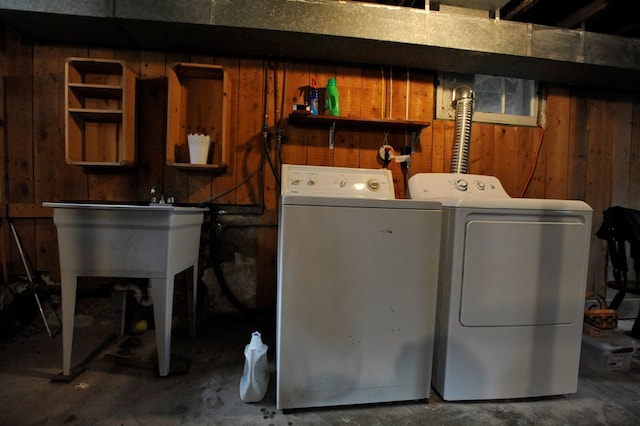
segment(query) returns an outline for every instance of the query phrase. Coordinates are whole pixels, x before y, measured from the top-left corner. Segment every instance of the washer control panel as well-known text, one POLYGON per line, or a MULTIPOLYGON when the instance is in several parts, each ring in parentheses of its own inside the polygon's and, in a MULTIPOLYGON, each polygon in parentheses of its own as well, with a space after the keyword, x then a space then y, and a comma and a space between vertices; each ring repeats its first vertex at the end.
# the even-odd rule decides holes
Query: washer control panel
POLYGON ((286 164, 282 166, 281 187, 281 195, 288 195, 292 194, 310 196, 381 199, 396 199, 391 171, 387 169, 371 169, 336 167, 296 165, 286 164))
POLYGON ((437 196, 463 198, 510 198, 499 181, 495 176, 449 173, 421 173, 413 176, 409 179, 409 189, 412 199, 437 196))

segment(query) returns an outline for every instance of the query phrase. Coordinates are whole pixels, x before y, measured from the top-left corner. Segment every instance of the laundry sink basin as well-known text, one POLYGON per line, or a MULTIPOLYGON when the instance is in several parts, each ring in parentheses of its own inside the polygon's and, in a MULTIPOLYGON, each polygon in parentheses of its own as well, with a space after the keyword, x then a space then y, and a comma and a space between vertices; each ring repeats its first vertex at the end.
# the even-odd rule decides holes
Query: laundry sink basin
POLYGON ((71 353, 77 282, 79 276, 100 277, 149 278, 155 321, 160 376, 168 376, 170 365, 171 323, 175 275, 186 270, 191 270, 192 296, 189 309, 192 336, 195 336, 195 303, 197 295, 197 284, 199 244, 205 208, 172 204, 98 201, 75 201, 71 202, 45 202, 42 206, 53 208, 53 220, 57 228, 62 292, 63 375, 71 375, 71 353))

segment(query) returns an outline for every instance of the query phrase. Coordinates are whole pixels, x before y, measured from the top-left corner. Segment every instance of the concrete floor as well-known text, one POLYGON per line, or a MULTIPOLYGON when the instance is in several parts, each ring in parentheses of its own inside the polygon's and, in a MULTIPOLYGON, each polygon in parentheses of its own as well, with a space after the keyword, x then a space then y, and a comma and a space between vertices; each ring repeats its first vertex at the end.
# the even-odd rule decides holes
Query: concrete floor
MULTIPOLYGON (((582 367, 577 394, 533 399, 468 402, 443 402, 434 391, 428 401, 300 410, 284 413, 275 409, 275 371, 271 372, 270 388, 263 402, 247 404, 240 401, 238 388, 244 361, 243 349, 250 339, 251 332, 260 328, 269 349, 269 357, 273 368, 275 341, 272 327, 263 327, 246 321, 213 319, 209 322, 195 342, 189 340, 186 332, 177 325, 173 334, 173 360, 189 360, 188 371, 160 378, 142 362, 136 368, 105 359, 105 353, 113 353, 115 343, 88 360, 89 355, 114 332, 111 298, 85 298, 78 301, 72 366, 87 360, 86 370, 68 384, 51 381, 61 372, 62 358, 61 334, 49 339, 39 315, 26 330, 0 343, 0 425, 266 425, 332 425, 345 424, 368 425, 542 425, 637 425, 640 418, 640 354, 634 355, 630 372, 595 373, 582 367)), ((154 351, 152 330, 141 335, 141 354, 149 341, 154 351)))

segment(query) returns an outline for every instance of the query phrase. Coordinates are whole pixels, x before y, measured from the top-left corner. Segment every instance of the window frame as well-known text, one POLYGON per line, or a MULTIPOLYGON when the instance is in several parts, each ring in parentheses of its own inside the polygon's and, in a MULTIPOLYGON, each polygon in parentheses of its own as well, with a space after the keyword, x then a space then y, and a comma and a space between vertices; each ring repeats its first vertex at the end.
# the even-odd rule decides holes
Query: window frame
MULTIPOLYGON (((472 74, 462 74, 456 73, 440 72, 438 75, 438 83, 436 93, 436 119, 455 120, 455 108, 452 102, 452 92, 454 88, 465 85, 469 87, 473 90, 476 75, 472 74)), ((533 81, 534 86, 533 88, 530 108, 531 114, 529 116, 501 113, 495 113, 481 112, 474 109, 472 121, 477 122, 534 127, 538 125, 539 103, 538 89, 539 85, 538 81, 533 81)), ((503 92, 501 98, 501 110, 504 111, 505 99, 505 93, 503 92)), ((510 77, 482 75, 487 77, 503 79, 510 77)), ((478 96, 477 95, 474 89, 474 96, 478 96)))

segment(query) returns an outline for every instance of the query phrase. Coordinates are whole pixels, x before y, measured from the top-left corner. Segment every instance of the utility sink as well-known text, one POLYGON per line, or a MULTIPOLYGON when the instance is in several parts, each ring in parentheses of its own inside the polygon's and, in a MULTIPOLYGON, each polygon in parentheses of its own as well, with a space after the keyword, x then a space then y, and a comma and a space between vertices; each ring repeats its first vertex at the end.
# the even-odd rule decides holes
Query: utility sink
POLYGON ((171 326, 175 274, 190 270, 192 289, 189 293, 189 314, 192 337, 195 337, 195 313, 197 286, 199 244, 204 214, 208 209, 191 205, 128 202, 92 201, 74 201, 70 202, 45 202, 42 206, 53 208, 53 221, 57 228, 61 275, 63 355, 63 376, 72 375, 71 360, 77 281, 78 276, 100 277, 149 278, 156 331, 159 373, 161 377, 170 373, 171 326))

